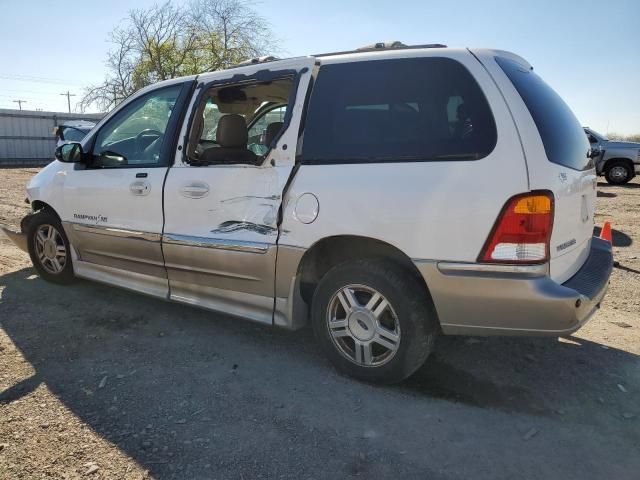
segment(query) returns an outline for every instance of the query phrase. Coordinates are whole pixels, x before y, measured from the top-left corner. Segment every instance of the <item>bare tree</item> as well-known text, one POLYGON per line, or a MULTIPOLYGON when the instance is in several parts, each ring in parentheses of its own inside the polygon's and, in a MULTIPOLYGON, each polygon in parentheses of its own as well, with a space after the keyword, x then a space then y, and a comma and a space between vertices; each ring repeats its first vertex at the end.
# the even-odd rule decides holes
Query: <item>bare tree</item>
POLYGON ((110 109, 139 89, 154 82, 182 76, 223 69, 252 57, 273 53, 277 51, 275 38, 267 21, 256 13, 251 4, 243 0, 193 0, 186 9, 182 5, 179 9, 169 1, 144 10, 138 9, 130 11, 126 20, 109 35, 114 46, 108 54, 106 62, 108 72, 103 83, 87 88, 80 104, 81 111, 93 105, 103 110, 110 109))
POLYGON ((266 20, 255 13, 250 4, 241 0, 195 0, 191 5, 191 15, 193 27, 198 33, 198 46, 207 62, 204 66, 204 71, 213 71, 226 68, 249 58, 265 55, 277 51, 276 41, 266 20))

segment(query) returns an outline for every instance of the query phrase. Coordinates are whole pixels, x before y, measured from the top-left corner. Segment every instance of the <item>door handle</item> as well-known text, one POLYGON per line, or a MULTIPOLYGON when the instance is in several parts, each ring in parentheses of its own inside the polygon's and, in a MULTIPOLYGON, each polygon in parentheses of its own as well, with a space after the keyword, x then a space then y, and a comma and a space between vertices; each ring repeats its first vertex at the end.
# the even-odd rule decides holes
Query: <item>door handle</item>
POLYGON ((151 189, 151 184, 146 180, 138 180, 131 183, 129 188, 131 193, 138 196, 145 196, 149 194, 151 189))
POLYGON ((201 182, 192 182, 181 187, 180 192, 182 196, 189 198, 197 199, 205 197, 209 194, 209 187, 207 183, 201 182))

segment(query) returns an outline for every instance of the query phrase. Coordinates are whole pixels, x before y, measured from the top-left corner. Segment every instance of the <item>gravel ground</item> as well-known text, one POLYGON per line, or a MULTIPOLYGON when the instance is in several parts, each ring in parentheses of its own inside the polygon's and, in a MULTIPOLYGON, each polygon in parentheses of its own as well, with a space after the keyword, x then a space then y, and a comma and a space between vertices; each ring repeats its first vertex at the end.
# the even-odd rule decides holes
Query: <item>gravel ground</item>
MULTIPOLYGON (((548 478, 577 479, 638 479, 640 474, 640 384, 640 180, 622 188, 599 184, 597 224, 609 219, 614 227, 615 254, 618 261, 603 308, 589 324, 568 339, 441 338, 435 354, 419 372, 398 387, 373 387, 338 375, 315 349, 310 331, 285 333, 185 306, 163 302, 84 280, 66 288, 45 283, 35 275, 27 257, 4 238, 0 239, 0 479, 105 478, 113 479, 393 478, 449 479, 548 478)), ((0 222, 17 224, 25 211, 23 184, 36 170, 0 170, 0 222)))

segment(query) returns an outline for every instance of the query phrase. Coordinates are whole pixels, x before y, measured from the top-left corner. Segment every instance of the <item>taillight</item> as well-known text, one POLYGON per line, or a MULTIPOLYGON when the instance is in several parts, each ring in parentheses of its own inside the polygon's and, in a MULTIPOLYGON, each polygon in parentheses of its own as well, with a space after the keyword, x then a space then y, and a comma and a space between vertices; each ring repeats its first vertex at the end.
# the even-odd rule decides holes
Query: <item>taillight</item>
POLYGON ((525 263, 529 264, 544 263, 549 260, 549 246, 553 223, 554 209, 553 193, 547 191, 536 191, 517 195, 510 199, 502 210, 477 261, 487 263, 525 263))

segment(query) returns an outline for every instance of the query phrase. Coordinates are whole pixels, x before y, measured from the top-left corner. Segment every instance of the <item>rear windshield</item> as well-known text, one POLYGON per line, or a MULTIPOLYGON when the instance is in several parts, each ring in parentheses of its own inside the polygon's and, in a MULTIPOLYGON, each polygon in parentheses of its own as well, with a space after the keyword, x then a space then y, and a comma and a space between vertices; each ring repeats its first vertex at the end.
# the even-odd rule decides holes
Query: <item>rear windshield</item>
POLYGON ((322 66, 312 93, 307 114, 302 151, 300 160, 305 163, 340 163, 397 162, 447 160, 474 160, 489 155, 496 143, 496 129, 494 119, 486 99, 478 84, 466 68, 455 60, 444 58, 407 58, 405 59, 365 61, 322 66))
POLYGON ((525 103, 537 127, 542 140, 548 160, 554 163, 576 170, 584 170, 592 167, 592 161, 587 156, 590 146, 587 138, 578 120, 562 98, 532 70, 526 68, 514 61, 501 57, 496 57, 496 61, 513 84, 525 103))

